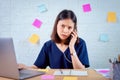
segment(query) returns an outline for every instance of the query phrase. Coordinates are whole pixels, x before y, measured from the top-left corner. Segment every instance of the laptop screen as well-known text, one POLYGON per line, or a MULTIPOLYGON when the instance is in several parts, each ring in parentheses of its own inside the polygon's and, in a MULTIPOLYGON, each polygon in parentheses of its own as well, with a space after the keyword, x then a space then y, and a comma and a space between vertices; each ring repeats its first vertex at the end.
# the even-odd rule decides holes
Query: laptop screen
POLYGON ((16 57, 15 56, 13 42, 12 38, 0 38, 0 76, 7 77, 19 78, 19 74, 17 66, 16 57))
POLYGON ((26 70, 24 69, 19 71, 18 68, 18 67, 15 54, 13 42, 12 38, 0 38, 0 76, 9 78, 18 79, 24 79, 29 78, 40 75, 44 74, 46 73, 41 71, 26 70))

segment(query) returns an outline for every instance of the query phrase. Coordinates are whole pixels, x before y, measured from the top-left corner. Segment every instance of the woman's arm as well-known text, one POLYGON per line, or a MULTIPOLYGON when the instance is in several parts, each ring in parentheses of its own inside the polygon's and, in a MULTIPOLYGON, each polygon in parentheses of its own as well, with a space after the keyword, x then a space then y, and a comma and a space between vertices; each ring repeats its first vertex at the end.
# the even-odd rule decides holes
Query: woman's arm
POLYGON ((71 35, 72 35, 71 42, 70 40, 69 46, 71 57, 74 70, 75 69, 84 69, 85 67, 81 62, 78 57, 75 50, 74 46, 78 37, 77 32, 75 31, 73 31, 71 35))
POLYGON ((81 62, 78 57, 74 48, 75 47, 71 48, 70 47, 70 51, 72 62, 74 70, 75 69, 84 69, 85 67, 81 62))

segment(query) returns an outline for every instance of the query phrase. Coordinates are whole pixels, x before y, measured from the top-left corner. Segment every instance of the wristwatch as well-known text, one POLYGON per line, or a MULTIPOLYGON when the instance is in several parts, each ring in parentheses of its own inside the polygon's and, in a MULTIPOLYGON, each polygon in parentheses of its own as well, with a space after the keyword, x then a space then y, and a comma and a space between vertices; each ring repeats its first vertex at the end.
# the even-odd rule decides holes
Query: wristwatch
POLYGON ((70 54, 73 56, 76 56, 76 52, 70 54))

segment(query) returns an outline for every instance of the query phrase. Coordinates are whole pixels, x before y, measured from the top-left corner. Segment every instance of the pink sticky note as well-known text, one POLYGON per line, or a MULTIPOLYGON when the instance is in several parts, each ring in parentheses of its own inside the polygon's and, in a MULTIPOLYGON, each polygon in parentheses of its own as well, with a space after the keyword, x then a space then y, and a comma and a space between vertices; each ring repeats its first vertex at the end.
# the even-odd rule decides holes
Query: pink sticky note
POLYGON ((35 21, 33 23, 34 26, 38 28, 40 28, 41 24, 42 26, 42 21, 41 21, 37 19, 35 19, 35 21))
POLYGON ((102 73, 106 73, 110 71, 108 70, 101 70, 98 72, 102 73))
POLYGON ((83 11, 86 12, 90 12, 91 10, 90 4, 84 4, 83 7, 83 11))
POLYGON ((54 80, 54 75, 42 75, 41 78, 43 80, 54 80))

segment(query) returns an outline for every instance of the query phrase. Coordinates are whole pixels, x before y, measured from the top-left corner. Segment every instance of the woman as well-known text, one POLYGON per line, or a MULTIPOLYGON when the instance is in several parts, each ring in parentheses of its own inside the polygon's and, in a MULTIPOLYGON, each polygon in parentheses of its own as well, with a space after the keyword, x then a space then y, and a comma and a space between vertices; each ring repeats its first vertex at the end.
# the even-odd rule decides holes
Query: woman
POLYGON ((59 68, 60 69, 83 69, 89 67, 89 62, 87 50, 86 45, 84 40, 78 37, 77 32, 77 20, 76 16, 73 11, 69 10, 64 10, 60 12, 57 17, 55 21, 55 22, 51 36, 51 40, 47 41, 43 46, 33 66, 30 67, 33 68, 46 68, 48 66, 51 68, 55 69, 59 68))

